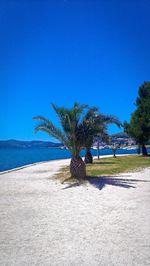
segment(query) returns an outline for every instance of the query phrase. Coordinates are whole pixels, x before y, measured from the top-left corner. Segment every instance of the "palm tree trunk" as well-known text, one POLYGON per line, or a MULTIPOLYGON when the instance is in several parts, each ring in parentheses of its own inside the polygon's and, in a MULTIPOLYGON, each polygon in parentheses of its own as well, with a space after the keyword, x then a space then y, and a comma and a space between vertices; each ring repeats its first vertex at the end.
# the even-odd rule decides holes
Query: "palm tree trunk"
POLYGON ((86 169, 85 164, 81 157, 79 156, 73 156, 70 163, 70 172, 72 177, 79 179, 85 179, 86 175, 86 169))
POLYGON ((91 153, 90 149, 86 149, 85 160, 84 160, 86 164, 91 163, 93 163, 93 157, 91 153))
POLYGON ((143 156, 147 156, 148 154, 147 155, 147 150, 145 144, 142 144, 142 154, 143 156))
POLYGON ((100 157, 99 154, 99 139, 97 142, 97 153, 98 161, 100 157))
POLYGON ((116 158, 116 150, 113 150, 112 148, 113 158, 116 158))
POLYGON ((141 147, 140 143, 139 145, 138 143, 137 152, 140 156, 141 147))

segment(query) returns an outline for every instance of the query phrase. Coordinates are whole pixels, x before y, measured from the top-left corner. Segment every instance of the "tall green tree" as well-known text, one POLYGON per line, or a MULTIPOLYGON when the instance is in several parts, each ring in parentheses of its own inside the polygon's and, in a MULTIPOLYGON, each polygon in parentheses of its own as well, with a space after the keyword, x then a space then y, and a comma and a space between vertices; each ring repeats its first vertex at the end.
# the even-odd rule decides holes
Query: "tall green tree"
POLYGON ((150 139, 150 82, 144 82, 139 88, 138 95, 135 105, 136 105, 136 109, 134 113, 132 113, 130 123, 128 123, 125 121, 124 125, 125 133, 126 131, 128 135, 135 139, 138 145, 142 147, 142 154, 146 156, 147 154, 146 144, 150 139))
POLYGON ((81 105, 77 103, 75 103, 73 107, 70 109, 64 107, 60 107, 60 108, 53 104, 52 105, 52 106, 58 117, 60 123, 61 129, 56 127, 51 121, 41 116, 34 117, 33 119, 40 121, 40 123, 39 124, 35 126, 35 132, 40 131, 46 132, 47 133, 51 136, 55 138, 65 145, 71 152, 72 156, 70 164, 70 168, 71 176, 75 178, 85 178, 86 174, 86 170, 84 161, 82 159, 79 154, 84 142, 83 125, 83 121, 87 111, 87 106, 85 105, 81 105))

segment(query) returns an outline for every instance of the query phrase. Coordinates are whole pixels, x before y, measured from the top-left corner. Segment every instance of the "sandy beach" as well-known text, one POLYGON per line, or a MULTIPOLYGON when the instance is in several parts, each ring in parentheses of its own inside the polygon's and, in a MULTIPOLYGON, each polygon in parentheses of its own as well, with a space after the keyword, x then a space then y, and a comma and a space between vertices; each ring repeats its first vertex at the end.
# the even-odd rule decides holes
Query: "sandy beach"
POLYGON ((21 169, 0 174, 0 266, 30 266, 34 265, 51 266, 78 266, 82 265, 87 266, 143 266, 150 265, 150 167, 135 173, 127 173, 111 177, 104 177, 99 180, 94 179, 79 186, 70 186, 66 183, 62 184, 51 178, 63 165, 68 165, 70 160, 66 160, 52 161, 29 166, 21 169))

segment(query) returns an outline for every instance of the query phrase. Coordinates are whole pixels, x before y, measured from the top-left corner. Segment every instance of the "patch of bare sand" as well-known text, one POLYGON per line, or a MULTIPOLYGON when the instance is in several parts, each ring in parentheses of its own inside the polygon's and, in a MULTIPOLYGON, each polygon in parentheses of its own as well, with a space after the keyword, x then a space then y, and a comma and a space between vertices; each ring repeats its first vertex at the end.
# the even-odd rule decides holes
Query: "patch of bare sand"
POLYGON ((136 173, 128 173, 112 177, 90 180, 84 185, 69 187, 68 184, 61 184, 57 181, 49 179, 60 167, 68 164, 70 160, 62 160, 58 161, 53 161, 28 167, 20 170, 7 173, 0 175, 0 266, 25 266, 30 265, 59 266, 78 266, 82 265, 87 266, 122 266, 126 265, 131 266, 143 266, 150 265, 150 168, 148 168, 136 173))

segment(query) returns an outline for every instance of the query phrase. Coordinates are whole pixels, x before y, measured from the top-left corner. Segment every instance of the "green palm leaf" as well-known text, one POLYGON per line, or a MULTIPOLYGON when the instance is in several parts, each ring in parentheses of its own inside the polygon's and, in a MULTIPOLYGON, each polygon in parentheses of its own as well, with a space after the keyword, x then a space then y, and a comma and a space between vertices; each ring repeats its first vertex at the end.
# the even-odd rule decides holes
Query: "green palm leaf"
POLYGON ((51 136, 57 139, 61 142, 65 144, 67 147, 69 144, 69 142, 64 133, 55 126, 54 126, 52 122, 45 118, 41 116, 39 116, 32 118, 35 120, 42 121, 37 125, 35 127, 35 132, 40 131, 46 132, 47 133, 51 136))

